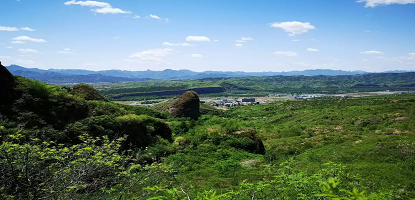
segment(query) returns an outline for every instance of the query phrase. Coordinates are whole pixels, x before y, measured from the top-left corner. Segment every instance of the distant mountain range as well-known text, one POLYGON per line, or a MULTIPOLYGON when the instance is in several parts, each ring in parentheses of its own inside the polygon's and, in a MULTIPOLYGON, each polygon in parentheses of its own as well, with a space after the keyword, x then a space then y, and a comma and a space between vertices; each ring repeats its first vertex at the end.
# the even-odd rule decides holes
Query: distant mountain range
MULTIPOLYGON (((326 75, 330 76, 364 74, 370 73, 363 71, 348 71, 324 69, 307 70, 301 71, 277 72, 236 72, 214 71, 196 72, 188 70, 174 70, 168 69, 161 71, 153 71, 149 70, 145 71, 131 71, 115 70, 95 71, 71 69, 53 69, 45 70, 34 68, 26 68, 15 65, 9 65, 7 68, 12 74, 53 84, 64 84, 114 82, 127 82, 136 81, 159 80, 173 80, 196 79, 219 78, 239 77, 258 76, 276 76, 280 75, 285 76, 300 76, 298 75, 307 76, 326 75)), ((400 73, 405 71, 389 71, 389 73, 394 73, 392 72, 400 73)))

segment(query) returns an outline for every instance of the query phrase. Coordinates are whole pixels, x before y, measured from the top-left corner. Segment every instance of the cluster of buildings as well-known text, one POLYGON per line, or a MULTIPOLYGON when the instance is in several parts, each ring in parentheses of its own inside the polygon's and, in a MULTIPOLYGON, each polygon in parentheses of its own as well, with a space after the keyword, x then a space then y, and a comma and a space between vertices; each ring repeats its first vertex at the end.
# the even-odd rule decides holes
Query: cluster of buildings
POLYGON ((229 107, 241 105, 250 105, 259 104, 259 102, 257 102, 255 98, 243 98, 241 99, 225 99, 212 101, 210 104, 213 106, 218 107, 229 107))

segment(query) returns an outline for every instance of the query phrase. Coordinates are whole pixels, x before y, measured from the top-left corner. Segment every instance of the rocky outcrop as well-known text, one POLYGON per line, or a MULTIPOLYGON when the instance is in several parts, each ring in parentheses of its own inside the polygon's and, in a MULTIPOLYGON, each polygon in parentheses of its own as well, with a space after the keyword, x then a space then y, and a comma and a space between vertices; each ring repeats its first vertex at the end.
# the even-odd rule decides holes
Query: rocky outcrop
POLYGON ((231 134, 237 137, 244 138, 248 138, 253 141, 252 142, 244 144, 243 147, 239 147, 235 146, 238 148, 241 148, 246 150, 252 153, 261 154, 263 154, 263 156, 266 152, 265 147, 261 139, 257 137, 257 133, 255 129, 251 128, 242 128, 231 134))
POLYGON ((8 104, 12 103, 16 94, 15 88, 17 84, 17 82, 15 78, 7 69, 7 68, 2 65, 0 61, 0 97, 1 95, 0 102, 0 107, 10 105, 8 104))
POLYGON ((0 92, 1 94, 5 94, 5 92, 12 91, 16 85, 16 81, 14 77, 7 69, 7 68, 2 65, 0 61, 0 92))
POLYGON ((187 91, 189 92, 186 92, 171 105, 169 109, 169 113, 174 117, 188 117, 195 120, 199 118, 200 116, 200 100, 196 92, 192 91, 187 91))

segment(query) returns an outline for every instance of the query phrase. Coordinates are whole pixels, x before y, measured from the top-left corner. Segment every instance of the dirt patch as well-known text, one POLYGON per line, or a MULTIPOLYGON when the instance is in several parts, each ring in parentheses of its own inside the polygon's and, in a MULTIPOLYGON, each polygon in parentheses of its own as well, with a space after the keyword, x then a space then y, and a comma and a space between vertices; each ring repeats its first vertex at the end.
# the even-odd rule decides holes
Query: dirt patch
POLYGON ((244 161, 239 163, 240 165, 246 167, 250 167, 257 163, 261 162, 260 161, 259 159, 252 159, 254 160, 250 160, 244 161))
POLYGON ((362 120, 356 120, 354 123, 354 125, 358 125, 362 123, 362 120))
POLYGON ((397 117, 397 119, 396 117, 394 121, 397 123, 402 123, 402 121, 403 121, 408 117, 397 117))

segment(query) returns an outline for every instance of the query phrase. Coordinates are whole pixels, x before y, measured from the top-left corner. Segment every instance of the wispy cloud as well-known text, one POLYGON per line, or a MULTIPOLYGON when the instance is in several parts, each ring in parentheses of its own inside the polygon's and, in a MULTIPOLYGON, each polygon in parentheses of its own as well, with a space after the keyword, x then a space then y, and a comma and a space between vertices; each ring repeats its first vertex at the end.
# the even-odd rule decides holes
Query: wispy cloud
POLYGON ((31 31, 32 32, 36 30, 28 27, 23 27, 19 29, 26 31, 31 31))
POLYGON ((21 30, 28 31, 34 31, 36 30, 28 27, 23 27, 19 29, 20 28, 12 27, 8 27, 0 26, 0 31, 17 31, 21 30))
POLYGON ((209 42, 210 40, 208 37, 204 36, 188 36, 186 39, 186 41, 190 41, 201 42, 209 42))
POLYGON ((66 48, 64 49, 56 52, 59 54, 72 54, 73 52, 72 53, 70 48, 66 48))
POLYGON ((276 28, 280 28, 282 29, 290 35, 288 36, 293 36, 298 35, 303 33, 307 33, 309 30, 313 30, 316 28, 308 22, 303 22, 293 21, 291 22, 279 22, 271 23, 270 26, 276 28))
POLYGON ((0 31, 19 31, 19 29, 15 27, 8 27, 0 26, 0 31))
POLYGON ((253 39, 254 38, 246 37, 242 37, 242 38, 237 40, 236 42, 239 43, 244 43, 248 41, 252 41, 253 39))
POLYGON ((361 3, 365 3, 365 7, 371 7, 382 6, 396 4, 402 4, 400 5, 409 4, 414 4, 415 2, 415 0, 358 0, 357 2, 361 3))
POLYGON ((78 5, 90 7, 111 7, 111 5, 110 4, 105 2, 91 1, 82 1, 70 0, 72 1, 68 1, 63 4, 66 5, 78 5))
POLYGON ((160 20, 161 18, 159 16, 151 14, 150 13, 148 17, 151 18, 160 20))
POLYGON ((17 50, 21 53, 41 53, 37 50, 33 49, 19 49, 17 50))
POLYGON ((104 8, 92 9, 91 11, 102 14, 128 14, 132 13, 130 11, 126 11, 119 8, 105 7, 104 8))
POLYGON ((194 58, 202 58, 203 56, 204 55, 196 54, 192 54, 191 57, 194 58))
POLYGON ((365 51, 360 53, 360 54, 369 55, 377 55, 384 54, 384 52, 371 50, 372 51, 365 51))
POLYGON ((11 40, 18 41, 23 41, 21 42, 26 41, 40 43, 48 42, 46 40, 42 39, 37 39, 26 36, 19 36, 14 38, 11 40))
POLYGON ((319 50, 314 48, 307 48, 307 51, 314 52, 319 52, 319 50))
POLYGON ((240 48, 243 47, 243 44, 241 43, 237 43, 235 44, 233 45, 240 48))
POLYGON ((147 50, 140 52, 135 53, 129 56, 131 58, 136 58, 140 60, 147 61, 155 61, 159 62, 162 61, 162 58, 167 56, 173 53, 174 49, 166 48, 163 48, 159 49, 153 49, 147 50))
POLYGON ((99 7, 95 9, 91 9, 92 12, 103 14, 128 14, 132 12, 124 10, 123 10, 119 8, 113 8, 109 3, 96 1, 80 1, 72 0, 64 3, 64 5, 68 5, 66 6, 73 5, 77 5, 89 7, 99 7))
POLYGON ((292 57, 293 56, 297 56, 297 52, 287 51, 277 51, 273 53, 276 55, 282 55, 292 57))
POLYGON ((21 41, 11 41, 12 44, 25 44, 25 42, 21 41))

